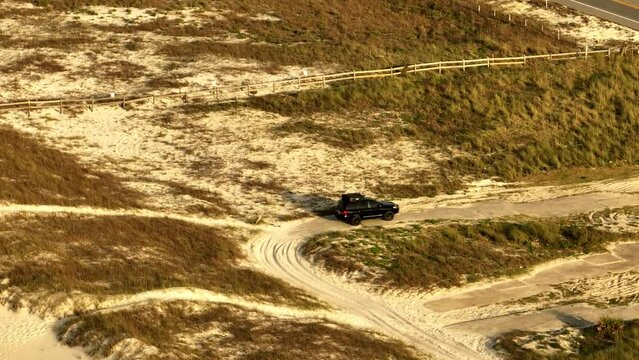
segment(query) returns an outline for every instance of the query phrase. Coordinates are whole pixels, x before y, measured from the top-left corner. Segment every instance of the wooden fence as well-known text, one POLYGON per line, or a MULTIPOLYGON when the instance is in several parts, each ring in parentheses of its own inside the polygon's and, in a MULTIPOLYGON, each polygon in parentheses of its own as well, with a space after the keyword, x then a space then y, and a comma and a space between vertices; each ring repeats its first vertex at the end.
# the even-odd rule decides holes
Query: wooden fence
POLYGON ((402 66, 376 70, 356 71, 322 75, 314 75, 262 83, 221 86, 184 92, 178 92, 156 95, 147 94, 100 97, 92 97, 61 99, 31 100, 4 103, 0 103, 0 112, 21 110, 30 113, 36 110, 50 108, 58 109, 62 113, 66 109, 76 108, 91 109, 98 106, 118 105, 124 107, 130 104, 155 102, 170 99, 179 99, 185 102, 197 100, 218 103, 232 102, 247 99, 254 96, 261 96, 278 92, 292 92, 315 87, 323 87, 336 82, 355 81, 359 79, 365 79, 390 77, 423 72, 436 72, 440 73, 445 70, 458 69, 465 71, 472 68, 485 67, 521 65, 536 61, 560 61, 578 59, 586 59, 593 56, 611 56, 618 53, 625 54, 627 49, 617 48, 603 49, 541 55, 493 58, 467 59, 452 61, 443 61, 402 66))

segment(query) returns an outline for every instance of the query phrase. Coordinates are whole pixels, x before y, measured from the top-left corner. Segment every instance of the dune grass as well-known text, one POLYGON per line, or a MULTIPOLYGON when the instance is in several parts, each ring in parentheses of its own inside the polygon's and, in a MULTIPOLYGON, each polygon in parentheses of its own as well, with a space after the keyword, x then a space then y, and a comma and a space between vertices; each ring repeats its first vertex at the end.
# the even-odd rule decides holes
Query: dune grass
POLYGON ((142 197, 139 193, 125 188, 119 179, 114 176, 97 171, 93 171, 82 165, 71 155, 52 149, 42 144, 36 139, 7 127, 0 127, 0 186, 0 201, 23 204, 86 205, 109 208, 121 208, 140 207, 142 197))
POLYGON ((492 18, 488 13, 478 14, 473 10, 473 6, 461 1, 430 0, 426 1, 406 0, 388 2, 376 0, 363 2, 358 0, 337 1, 327 0, 304 0, 289 4, 275 0, 227 1, 220 2, 222 8, 228 9, 237 14, 268 13, 280 21, 256 21, 243 16, 229 17, 225 31, 249 38, 247 42, 225 43, 206 40, 200 40, 171 44, 162 50, 166 55, 189 59, 209 54, 251 59, 277 65, 293 65, 336 64, 341 68, 347 70, 474 56, 480 57, 492 54, 513 54, 536 53, 572 48, 572 44, 557 40, 553 37, 535 30, 492 18))
POLYGON ((240 266, 239 262, 244 256, 239 246, 240 235, 231 229, 205 227, 175 220, 132 217, 101 217, 61 216, 18 216, 4 219, 0 224, 0 278, 10 278, 10 286, 14 286, 26 293, 48 292, 53 293, 69 293, 76 291, 97 295, 131 294, 143 291, 175 287, 195 287, 225 293, 251 297, 261 300, 307 307, 318 306, 317 302, 301 292, 276 279, 255 270, 240 266))
POLYGON ((556 220, 534 220, 512 221, 493 220, 467 224, 419 225, 405 227, 364 229, 347 232, 334 232, 313 237, 303 246, 302 253, 308 258, 332 271, 339 272, 358 273, 359 280, 379 283, 394 288, 418 288, 428 290, 437 287, 453 287, 487 278, 515 275, 526 271, 536 264, 555 259, 585 253, 603 250, 605 244, 615 241, 630 239, 631 235, 605 232, 583 224, 581 220, 560 219, 556 220))
POLYGON ((576 340, 576 353, 568 353, 560 351, 553 354, 542 354, 530 349, 524 348, 517 343, 516 339, 528 336, 534 336, 536 333, 518 331, 500 335, 496 342, 496 348, 505 353, 508 360, 539 360, 543 359, 552 360, 606 360, 610 359, 623 360, 635 359, 639 357, 639 320, 626 321, 612 318, 602 318, 598 323, 583 329, 580 333, 583 337, 576 340))
POLYGON ((135 338, 147 345, 158 347, 159 353, 152 359, 174 359, 178 358, 219 359, 233 358, 246 359, 339 359, 415 359, 410 350, 400 343, 382 338, 362 330, 356 330, 349 327, 319 320, 300 320, 276 317, 230 305, 189 302, 170 302, 136 307, 124 310, 100 314, 83 314, 69 319, 57 330, 62 340, 70 346, 82 346, 92 349, 92 355, 109 355, 116 343, 127 338, 135 338))
MULTIPOLYGON (((292 117, 290 122, 281 126, 279 130, 320 132, 301 121, 317 113, 332 113, 348 116, 349 112, 368 113, 383 111, 400 113, 397 125, 377 128, 374 136, 395 139, 408 139, 445 151, 450 148, 457 149, 447 159, 439 162, 440 168, 451 178, 473 177, 478 178, 497 177, 507 181, 518 181, 530 176, 560 170, 600 167, 617 168, 639 164, 639 133, 639 103, 635 100, 639 92, 639 60, 635 57, 601 58, 560 63, 539 62, 525 67, 480 69, 471 71, 430 74, 357 82, 289 95, 275 95, 251 100, 250 106, 292 117)), ((361 143, 375 139, 356 139, 361 143)))
POLYGON ((365 1, 357 0, 301 0, 290 3, 277 0, 222 0, 214 2, 186 0, 39 0, 35 4, 59 10, 77 10, 86 5, 151 8, 165 10, 193 7, 204 9, 214 8, 224 12, 224 19, 203 19, 200 25, 187 24, 177 19, 158 18, 148 23, 101 27, 101 30, 119 33, 137 33, 145 31, 176 37, 175 41, 161 49, 160 53, 173 59, 178 58, 182 61, 194 61, 212 55, 255 60, 272 66, 295 65, 335 64, 340 68, 348 70, 465 57, 480 57, 499 54, 525 54, 549 52, 574 48, 572 43, 557 39, 551 31, 541 32, 538 24, 523 27, 519 20, 509 24, 507 17, 494 18, 491 11, 476 12, 476 4, 458 0, 402 0, 389 2, 380 0, 365 1), (238 42, 223 41, 228 34, 244 41, 238 42), (278 21, 259 19, 265 13, 278 21))

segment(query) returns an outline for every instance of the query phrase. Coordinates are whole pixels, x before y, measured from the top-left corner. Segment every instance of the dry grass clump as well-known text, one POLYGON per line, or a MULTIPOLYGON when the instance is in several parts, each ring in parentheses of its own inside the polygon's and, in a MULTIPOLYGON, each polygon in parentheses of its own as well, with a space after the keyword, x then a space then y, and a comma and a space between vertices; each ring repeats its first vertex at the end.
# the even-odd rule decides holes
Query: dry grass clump
POLYGON ((88 28, 79 25, 75 26, 67 25, 57 30, 61 34, 57 36, 52 36, 23 38, 7 37, 2 40, 2 45, 6 47, 29 49, 51 49, 65 51, 75 51, 85 47, 95 42, 95 39, 87 34, 88 28))
POLYGON ((379 136, 397 139, 412 139, 428 146, 444 149, 455 148, 466 154, 439 163, 451 178, 471 175, 480 178, 497 177, 510 181, 520 180, 526 176, 557 170, 598 167, 620 167, 639 163, 639 132, 636 120, 639 116, 639 105, 635 94, 639 93, 639 73, 636 58, 628 57, 610 59, 602 58, 585 61, 549 64, 544 62, 521 68, 482 69, 477 71, 455 72, 357 82, 335 86, 327 89, 307 91, 294 96, 280 95, 251 99, 251 106, 294 117, 295 121, 284 127, 300 123, 299 119, 318 113, 336 113, 347 114, 351 112, 372 113, 381 110, 398 112, 401 120, 395 127, 381 128, 379 136))
POLYGON ((415 359, 410 350, 400 343, 380 338, 374 334, 340 325, 318 320, 304 320, 283 319, 225 304, 209 304, 190 302, 171 302, 100 314, 85 314, 70 318, 59 330, 60 337, 67 345, 91 348, 92 355, 107 356, 112 353, 114 345, 127 338, 136 338, 148 346, 159 348, 159 353, 151 358, 157 359, 193 358, 204 359, 224 359, 228 358, 251 359, 301 359, 305 358, 326 359, 415 359))
POLYGON ((15 286, 25 293, 48 292, 70 293, 76 290, 95 295, 108 294, 129 294, 143 291, 175 287, 195 287, 231 294, 237 294, 277 303, 285 303, 307 307, 318 306, 316 302, 301 292, 278 280, 251 269, 238 266, 244 256, 238 244, 239 236, 230 229, 219 229, 186 223, 177 220, 120 216, 92 218, 77 216, 19 216, 7 219, 0 224, 0 277, 10 279, 10 286, 15 286))
POLYGON ((3 66, 0 66, 0 71, 8 73, 12 73, 30 71, 43 74, 44 73, 55 73, 64 71, 67 69, 52 57, 39 53, 24 56, 9 63, 3 66))
POLYGON ((11 19, 22 18, 27 18, 35 16, 42 15, 44 11, 39 8, 12 8, 10 9, 0 9, 0 19, 11 18, 11 19))
POLYGON ((46 7, 61 10, 76 10, 85 6, 98 5, 114 7, 154 8, 163 9, 179 9, 189 7, 203 7, 207 6, 207 2, 200 0, 23 0, 26 2, 30 2, 37 6, 46 7))
POLYGON ((128 81, 142 77, 147 69, 145 66, 137 64, 124 60, 114 60, 112 61, 102 62, 96 66, 96 70, 100 72, 105 77, 109 79, 114 79, 124 81, 128 81))
POLYGON ((295 120, 281 124, 273 128, 274 132, 287 135, 292 134, 306 135, 317 141, 323 142, 333 147, 348 149, 354 149, 363 147, 372 143, 376 138, 375 134, 370 130, 364 127, 360 128, 346 127, 338 129, 306 119, 295 120))
POLYGON ((123 34, 136 34, 140 32, 151 32, 165 36, 178 37, 208 37, 217 38, 226 36, 227 32, 225 27, 219 25, 228 23, 225 22, 215 21, 206 22, 197 26, 192 24, 186 24, 180 19, 170 19, 166 17, 159 17, 149 21, 137 24, 123 25, 103 25, 97 26, 97 29, 108 32, 123 34))
POLYGON ((608 318, 604 317, 599 322, 579 331, 581 336, 575 339, 575 353, 562 352, 561 349, 554 349, 555 353, 541 353, 531 349, 522 347, 517 339, 527 336, 534 336, 538 333, 517 331, 500 335, 496 341, 495 348, 505 354, 507 360, 574 360, 605 360, 610 359, 631 360, 639 357, 639 320, 624 321, 620 319, 608 318))
POLYGON ((141 194, 125 188, 119 179, 109 174, 92 171, 78 163, 76 159, 72 156, 42 145, 36 140, 28 136, 6 127, 0 127, 0 186, 0 200, 23 204, 84 205, 111 208, 139 207, 142 199, 141 194))
POLYGON ((235 213, 231 205, 223 199, 221 195, 210 191, 196 188, 184 185, 174 182, 163 182, 155 180, 149 180, 149 181, 168 186, 172 194, 178 196, 189 196, 206 203, 201 205, 197 209, 193 208, 194 212, 198 212, 208 216, 218 217, 219 216, 228 216, 235 213))
POLYGON ((478 223, 428 226, 417 225, 408 227, 363 229, 345 233, 335 232, 317 236, 308 241, 301 250, 305 256, 333 271, 342 272, 361 272, 361 280, 374 281, 394 287, 431 289, 435 287, 450 287, 489 278, 518 274, 537 264, 553 259, 589 252, 603 250, 604 244, 626 239, 631 235, 606 232, 584 225, 579 220, 558 220, 531 220, 519 222, 505 221, 483 221, 478 223))

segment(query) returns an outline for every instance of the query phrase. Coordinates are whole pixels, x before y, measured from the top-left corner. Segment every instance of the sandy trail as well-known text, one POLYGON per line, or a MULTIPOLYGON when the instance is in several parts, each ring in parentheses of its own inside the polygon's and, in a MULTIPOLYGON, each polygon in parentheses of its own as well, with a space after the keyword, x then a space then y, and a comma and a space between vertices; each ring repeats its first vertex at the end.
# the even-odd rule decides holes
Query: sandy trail
POLYGON ((48 359, 74 359, 78 360, 90 359, 80 348, 69 348, 59 343, 56 338, 53 332, 54 320, 44 320, 35 315, 29 313, 24 309, 17 312, 12 311, 3 306, 0 306, 0 360, 12 360, 16 359, 25 360, 48 359))
MULTIPOLYGON (((393 302, 388 294, 381 295, 350 284, 346 280, 330 276, 315 268, 301 256, 300 249, 306 238, 319 233, 352 229, 349 225, 325 218, 317 218, 291 222, 278 227, 273 227, 264 235, 249 242, 248 250, 257 266, 264 271, 274 276, 279 277, 293 285, 304 289, 330 304, 348 313, 369 319, 377 331, 393 336, 439 359, 487 359, 497 357, 487 347, 486 339, 468 328, 454 329, 441 326, 451 322, 435 310, 426 308, 420 299, 393 302)), ((623 185, 620 192, 590 192, 573 195, 558 193, 555 198, 524 202, 514 202, 507 198, 489 198, 470 203, 457 203, 450 206, 443 201, 409 205, 407 210, 397 216, 397 221, 416 221, 430 219, 481 219, 520 215, 538 217, 563 216, 639 204, 639 194, 623 192, 636 189, 623 185)), ((366 222, 365 226, 388 226, 391 225, 379 220, 366 222)), ((487 289, 485 293, 490 294, 491 289, 487 289)))
POLYGON ((249 310, 254 310, 266 314, 279 317, 310 319, 320 319, 347 324, 353 326, 365 328, 370 326, 369 322, 364 318, 354 317, 346 313, 329 309, 323 310, 308 310, 282 305, 276 305, 269 303, 252 301, 238 296, 233 296, 214 292, 202 289, 181 287, 182 288, 170 288, 158 290, 148 291, 128 296, 114 296, 113 298, 100 302, 93 311, 100 312, 110 312, 123 310, 152 302, 189 301, 236 305, 249 310))
POLYGON ((109 209, 84 206, 75 207, 71 206, 45 205, 0 204, 0 215, 8 215, 25 213, 36 214, 69 214, 95 216, 125 216, 151 218, 165 218, 182 221, 194 224, 212 227, 226 227, 257 228, 244 222, 230 218, 224 219, 215 219, 195 216, 191 216, 168 213, 142 209, 109 209))
MULTIPOLYGON (((234 219, 213 219, 136 209, 108 209, 43 205, 0 204, 0 216, 24 213, 49 214, 65 213, 92 216, 132 216, 174 219, 206 226, 234 226, 266 231, 247 243, 250 260, 260 269, 307 291, 335 307, 337 311, 302 311, 255 303, 241 303, 250 308, 282 316, 323 318, 357 326, 367 327, 401 340, 437 358, 446 359, 491 359, 497 356, 487 347, 485 333, 479 332, 475 328, 503 329, 509 327, 508 315, 476 312, 480 299, 488 304, 502 299, 489 288, 485 293, 490 295, 476 297, 477 301, 451 308, 441 309, 436 307, 437 295, 418 296, 413 298, 395 294, 380 294, 365 288, 354 286, 343 279, 316 268, 301 257, 299 249, 307 237, 327 231, 352 229, 351 225, 325 218, 309 218, 276 225, 253 226, 234 219), (457 321, 451 320, 451 316, 458 316, 457 321)), ((554 188, 551 195, 539 188, 513 189, 484 188, 475 193, 414 200, 403 204, 403 211, 392 224, 377 220, 365 222, 365 226, 392 226, 400 222, 411 222, 428 219, 480 219, 518 215, 541 217, 569 215, 639 204, 639 182, 632 180, 591 184, 587 186, 554 188)), ((238 299, 197 289, 170 289, 170 291, 154 291, 123 298, 109 300, 95 307, 99 311, 114 310, 150 301, 195 300, 238 303, 238 299)), ((619 255, 613 254, 612 262, 603 254, 584 260, 584 266, 595 265, 601 268, 587 274, 596 275, 607 266, 620 271, 637 265, 639 257, 623 259, 629 263, 619 265, 619 255)), ((20 329, 7 328, 6 334, 14 334, 30 348, 39 346, 29 337, 20 336, 20 329)), ((15 348, 10 339, 1 339, 0 359, 15 348)), ((455 304, 455 296, 466 297, 458 291, 438 298, 441 303, 455 304)), ((554 312, 537 312, 539 321, 549 322, 554 312)), ((9 327, 20 322, 4 313, 9 327)), ((523 284, 538 290, 542 280, 523 284)), ((508 285, 497 283, 494 289, 508 289, 508 285)), ((551 265, 545 273, 554 273, 551 265)), ((45 332, 49 340, 54 334, 45 332)), ((473 289, 459 289, 471 293, 473 289)), ((576 312, 585 310, 576 307, 576 312)))

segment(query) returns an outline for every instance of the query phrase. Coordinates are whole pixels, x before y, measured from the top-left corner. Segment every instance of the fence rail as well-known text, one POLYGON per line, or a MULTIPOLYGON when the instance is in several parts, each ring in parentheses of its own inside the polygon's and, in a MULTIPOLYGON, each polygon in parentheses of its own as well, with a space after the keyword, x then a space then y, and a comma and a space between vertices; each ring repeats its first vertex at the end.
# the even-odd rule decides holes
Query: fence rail
POLYGON ((156 95, 149 94, 127 95, 103 97, 90 97, 63 99, 24 100, 14 102, 0 103, 0 112, 7 111, 25 111, 29 113, 36 110, 50 108, 58 109, 61 113, 66 109, 81 107, 91 109, 96 106, 118 105, 125 107, 129 104, 148 102, 154 103, 159 100, 168 99, 180 99, 186 102, 190 100, 207 100, 220 103, 243 100, 251 97, 286 91, 298 91, 305 88, 322 87, 335 82, 354 81, 361 79, 389 77, 431 71, 440 73, 444 70, 457 69, 463 70, 482 67, 522 65, 538 60, 558 61, 578 59, 586 59, 590 56, 601 55, 609 56, 620 53, 625 55, 627 48, 608 48, 604 49, 539 55, 528 55, 513 57, 467 59, 416 64, 373 70, 356 71, 322 75, 313 75, 252 84, 231 85, 181 92, 156 95))

